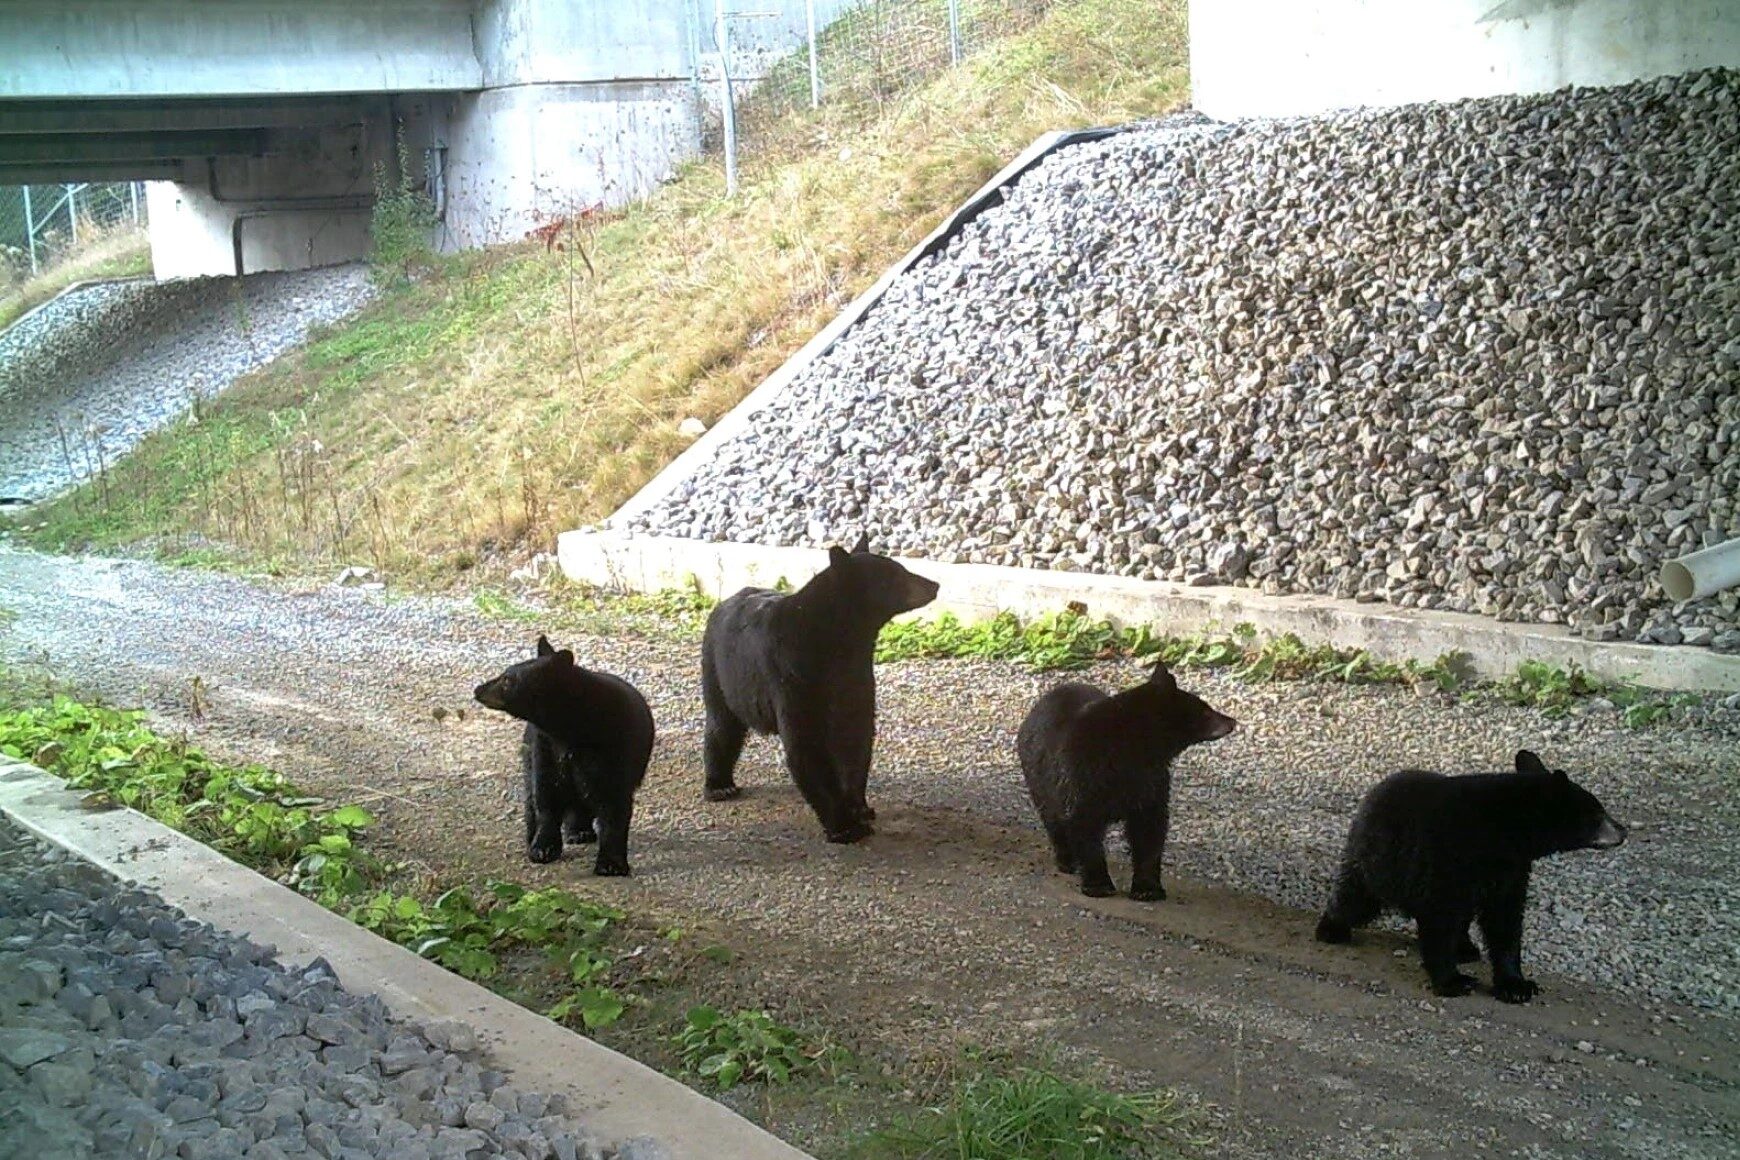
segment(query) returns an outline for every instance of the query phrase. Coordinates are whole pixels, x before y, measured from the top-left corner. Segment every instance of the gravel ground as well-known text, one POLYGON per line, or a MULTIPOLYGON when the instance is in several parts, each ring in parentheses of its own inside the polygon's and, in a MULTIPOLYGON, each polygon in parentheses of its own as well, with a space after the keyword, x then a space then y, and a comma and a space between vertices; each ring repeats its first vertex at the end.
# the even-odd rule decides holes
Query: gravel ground
POLYGON ((135 281, 96 284, 66 293, 0 335, 0 499, 31 501, 43 498, 115 461, 152 431, 181 417, 196 400, 209 398, 304 340, 312 326, 340 321, 361 307, 373 293, 365 266, 353 265, 314 270, 158 283, 135 281))
POLYGON ((337 1160, 496 1157, 654 1159, 664 1153, 650 1137, 608 1147, 567 1115, 561 1098, 515 1090, 478 1058, 474 1031, 461 1023, 399 1024, 376 998, 349 995, 321 959, 298 971, 276 963, 271 950, 191 920, 149 892, 129 887, 0 819, 0 1155, 51 1159, 92 1156, 251 1160, 307 1155, 337 1160))
MULTIPOLYGON (((1740 1153, 1740 1018, 1740 702, 1709 699, 1665 727, 1631 732, 1607 709, 1552 722, 1532 710, 1455 704, 1394 689, 1281 684, 1256 688, 1197 673, 1186 681, 1245 727, 1178 763, 1165 904, 1085 900, 1052 869, 1014 760, 1013 732, 1032 698, 1059 678, 992 663, 912 663, 879 670, 881 717, 871 793, 880 815, 876 837, 848 848, 825 845, 769 741, 751 743, 740 773, 746 796, 725 805, 702 802, 696 645, 489 622, 458 604, 327 588, 275 588, 127 562, 61 560, 0 550, 0 586, 17 617, 2 646, 122 700, 145 703, 219 751, 273 763, 315 791, 366 804, 382 820, 375 839, 415 865, 582 888, 667 921, 721 925, 718 940, 741 949, 742 999, 797 1023, 826 1018, 894 1067, 970 1040, 1085 1054, 1131 1082, 1174 1084, 1219 1106, 1226 1154, 1269 1157, 1505 1154, 1535 1157, 1733 1157, 1740 1153), (1357 797, 1384 773, 1411 763, 1458 772, 1502 767, 1524 745, 1573 772, 1633 833, 1620 850, 1550 859, 1538 867, 1524 955, 1544 994, 1527 1007, 1430 997, 1410 938, 1372 930, 1350 947, 1321 947, 1310 932, 1357 797), (637 804, 631 880, 592 880, 582 857, 539 868, 526 863, 515 832, 515 726, 471 704, 474 681, 529 651, 538 628, 641 687, 659 719, 660 741, 637 804), (202 716, 189 714, 189 681, 201 677, 202 716)), ((1111 664, 1087 675, 1106 684, 1134 680, 1134 668, 1111 664)))
POLYGON ((923 557, 1320 593, 1569 626, 1589 637, 1740 649, 1740 592, 1672 607, 1654 578, 1662 560, 1740 535, 1740 340, 1731 321, 1740 302, 1740 72, 1719 70, 1624 86, 1232 126, 1179 118, 1057 153, 911 274, 750 426, 634 526, 697 539, 816 545, 853 540, 864 526, 881 549, 923 557))

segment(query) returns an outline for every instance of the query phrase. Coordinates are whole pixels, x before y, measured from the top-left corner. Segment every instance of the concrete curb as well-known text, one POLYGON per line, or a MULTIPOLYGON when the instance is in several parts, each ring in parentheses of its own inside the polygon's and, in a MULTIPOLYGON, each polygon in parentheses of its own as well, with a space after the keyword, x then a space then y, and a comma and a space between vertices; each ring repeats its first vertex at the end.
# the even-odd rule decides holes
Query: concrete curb
MULTIPOLYGON (((1006 610, 1026 619, 1059 611, 1074 601, 1085 605, 1092 616, 1180 635, 1249 622, 1266 638, 1292 633, 1309 642, 1365 649, 1379 659, 1431 661, 1448 652, 1467 653, 1475 670, 1485 677, 1510 676, 1525 659, 1579 667, 1597 677, 1667 690, 1740 692, 1740 657, 1687 647, 1591 642, 1557 626, 1503 623, 1476 615, 1369 605, 1314 595, 1269 596, 1244 588, 1193 588, 1171 583, 1083 573, 903 559, 904 565, 942 585, 939 597, 922 616, 951 612, 965 620, 986 619, 1006 610)), ((564 573, 574 580, 603 587, 648 592, 694 584, 710 596, 725 596, 746 585, 773 586, 781 577, 799 585, 827 563, 820 549, 774 547, 576 530, 558 536, 558 561, 564 573)))
POLYGON ((600 526, 618 526, 655 505, 710 458, 717 447, 743 430, 755 413, 774 402, 810 364, 826 353, 845 332, 866 316, 899 277, 941 247, 967 223, 1002 200, 1004 190, 1051 153, 1066 146, 1100 139, 1124 131, 1121 127, 1046 132, 994 176, 930 234, 892 266, 809 341, 608 518, 600 526))
POLYGON ((130 809, 91 810, 58 778, 0 754, 0 811, 22 826, 119 877, 153 890, 190 916, 277 948, 282 962, 299 965, 324 955, 348 990, 379 996, 396 1015, 424 1021, 456 1019, 471 1025, 494 1063, 519 1088, 566 1095, 578 1120, 614 1141, 642 1135, 657 1137, 675 1160, 712 1160, 725 1156, 750 1160, 809 1160, 805 1154, 682 1084, 529 1011, 343 919, 297 893, 231 861, 210 848, 130 809))

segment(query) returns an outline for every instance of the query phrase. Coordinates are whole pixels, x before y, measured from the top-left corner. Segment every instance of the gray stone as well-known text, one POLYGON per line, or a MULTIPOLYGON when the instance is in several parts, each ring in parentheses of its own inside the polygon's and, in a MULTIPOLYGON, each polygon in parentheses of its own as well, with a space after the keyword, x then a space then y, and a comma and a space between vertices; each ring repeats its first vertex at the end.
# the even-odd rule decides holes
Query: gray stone
POLYGON ((20 1071, 70 1050, 74 1044, 69 1037, 55 1032, 26 1027, 0 1028, 0 1059, 15 1069, 20 1071))

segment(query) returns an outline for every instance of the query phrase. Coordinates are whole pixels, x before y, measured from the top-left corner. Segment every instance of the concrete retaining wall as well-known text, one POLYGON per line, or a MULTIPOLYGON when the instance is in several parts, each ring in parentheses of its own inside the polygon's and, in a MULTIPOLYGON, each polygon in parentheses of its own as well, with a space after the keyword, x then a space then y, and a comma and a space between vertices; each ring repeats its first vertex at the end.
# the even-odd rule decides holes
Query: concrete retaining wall
POLYGON ((1304 115, 1353 106, 1386 106, 1425 101, 1548 91, 1569 85, 1608 85, 1716 66, 1740 66, 1740 5, 1731 0, 1190 0, 1190 47, 1193 102, 1203 112, 1218 118, 1304 115))

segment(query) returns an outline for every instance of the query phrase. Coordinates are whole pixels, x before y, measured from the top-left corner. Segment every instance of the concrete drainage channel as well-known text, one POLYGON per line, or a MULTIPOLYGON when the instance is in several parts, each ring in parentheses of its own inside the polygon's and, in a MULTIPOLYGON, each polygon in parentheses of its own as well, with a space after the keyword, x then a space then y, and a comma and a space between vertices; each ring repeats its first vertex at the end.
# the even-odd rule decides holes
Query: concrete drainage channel
POLYGON ((803 1153, 676 1081, 577 1035, 352 924, 294 892, 131 810, 92 811, 57 779, 28 764, 0 762, 0 1031, 0 1155, 106 1155, 275 1158, 298 1153, 349 1158, 524 1156, 542 1160, 804 1159, 803 1153))

